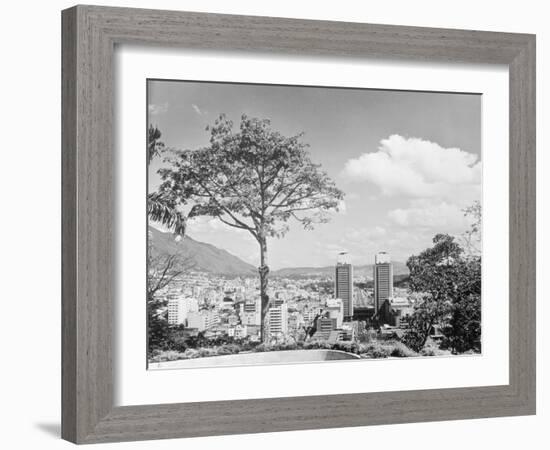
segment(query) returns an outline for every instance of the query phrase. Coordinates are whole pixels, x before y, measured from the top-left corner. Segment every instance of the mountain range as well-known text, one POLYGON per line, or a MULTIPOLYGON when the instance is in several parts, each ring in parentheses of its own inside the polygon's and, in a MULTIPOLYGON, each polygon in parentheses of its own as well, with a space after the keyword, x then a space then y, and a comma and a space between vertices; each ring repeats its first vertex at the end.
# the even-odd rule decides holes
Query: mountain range
MULTIPOLYGON (((335 266, 327 266, 323 267, 297 267, 280 269, 272 272, 273 275, 277 276, 290 278, 297 277, 323 277, 332 276, 335 270, 335 266)), ((373 264, 367 264, 365 265, 354 265, 353 270, 354 276, 361 277, 365 277, 368 279, 373 279, 373 264)), ((406 265, 402 262, 392 261, 393 267, 393 272, 394 276, 404 275, 408 275, 409 271, 406 265)))
MULTIPOLYGON (((187 267, 191 266, 195 270, 221 275, 234 276, 248 276, 257 274, 257 268, 234 255, 213 245, 195 240, 188 236, 178 241, 174 237, 172 233, 161 231, 149 226, 149 241, 151 245, 152 255, 167 255, 180 254, 187 267)), ((334 266, 326 266, 324 267, 296 267, 286 268, 270 271, 272 276, 289 278, 304 277, 318 278, 332 276, 334 272, 334 266)), ((373 264, 354 266, 354 275, 372 280, 373 264)), ((409 275, 408 269, 403 262, 392 261, 393 265, 394 276, 409 275)))

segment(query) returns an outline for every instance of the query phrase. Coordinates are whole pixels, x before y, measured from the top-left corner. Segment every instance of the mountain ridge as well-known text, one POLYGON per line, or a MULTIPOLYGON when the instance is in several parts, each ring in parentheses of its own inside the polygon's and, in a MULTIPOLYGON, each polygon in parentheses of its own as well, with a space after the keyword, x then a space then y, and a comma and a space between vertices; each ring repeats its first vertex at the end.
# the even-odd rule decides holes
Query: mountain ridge
MULTIPOLYGON (((284 277, 286 276, 290 277, 303 276, 328 276, 334 274, 335 266, 323 266, 319 267, 292 267, 275 270, 271 272, 274 276, 284 277)), ((373 269, 374 264, 353 265, 354 276, 365 276, 372 279, 373 269)), ((394 276, 401 275, 408 275, 409 271, 407 267, 404 263, 397 261, 392 261, 394 276)))
POLYGON ((202 242, 195 240, 189 236, 185 236, 182 240, 176 241, 173 234, 169 232, 163 232, 153 227, 149 226, 149 241, 151 245, 151 249, 154 255, 166 255, 181 254, 183 260, 179 263, 198 271, 203 271, 223 275, 252 275, 257 273, 257 269, 253 266, 227 251, 219 248, 211 244, 202 242))
MULTIPOLYGON (((153 255, 166 255, 181 254, 184 259, 182 263, 192 267, 192 269, 220 275, 245 276, 257 275, 257 268, 251 264, 225 250, 208 243, 198 241, 189 236, 177 241, 172 233, 161 231, 149 225, 149 240, 153 255)), ((327 266, 313 267, 303 266, 301 267, 287 267, 271 271, 270 274, 275 277, 286 277, 290 278, 303 277, 324 277, 334 275, 334 266, 327 266)), ((373 264, 354 265, 354 276, 362 276, 372 280, 373 264)), ((410 274, 404 263, 392 260, 394 276, 410 274)))

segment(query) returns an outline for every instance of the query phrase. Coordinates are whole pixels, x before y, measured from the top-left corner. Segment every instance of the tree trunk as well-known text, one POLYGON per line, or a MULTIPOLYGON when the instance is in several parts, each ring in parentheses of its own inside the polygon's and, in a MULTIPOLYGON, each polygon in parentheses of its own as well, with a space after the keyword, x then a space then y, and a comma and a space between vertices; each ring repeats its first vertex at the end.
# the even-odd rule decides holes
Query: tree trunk
POLYGON ((267 291, 269 268, 267 264, 267 243, 265 237, 260 237, 259 241, 260 247, 260 267, 258 268, 260 279, 261 312, 261 341, 265 343, 268 339, 268 333, 266 321, 267 315, 269 308, 269 296, 267 295, 267 291))
POLYGON ((422 343, 420 347, 421 350, 425 345, 429 336, 434 323, 434 319, 430 320, 429 325, 426 330, 423 337, 422 343))

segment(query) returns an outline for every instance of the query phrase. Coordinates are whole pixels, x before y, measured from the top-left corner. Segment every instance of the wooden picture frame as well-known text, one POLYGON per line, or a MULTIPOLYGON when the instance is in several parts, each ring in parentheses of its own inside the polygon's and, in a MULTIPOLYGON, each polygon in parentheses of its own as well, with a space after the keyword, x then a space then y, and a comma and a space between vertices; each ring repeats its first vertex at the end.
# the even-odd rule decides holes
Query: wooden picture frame
POLYGON ((535 414, 535 39, 533 35, 320 21, 88 6, 76 6, 62 12, 62 236, 62 438, 77 443, 88 443, 264 432, 535 414), (113 54, 116 43, 149 44, 173 47, 355 57, 371 57, 492 64, 506 64, 509 69, 510 267, 509 294, 509 385, 495 386, 245 400, 114 407, 112 357, 114 296, 113 227, 113 54))

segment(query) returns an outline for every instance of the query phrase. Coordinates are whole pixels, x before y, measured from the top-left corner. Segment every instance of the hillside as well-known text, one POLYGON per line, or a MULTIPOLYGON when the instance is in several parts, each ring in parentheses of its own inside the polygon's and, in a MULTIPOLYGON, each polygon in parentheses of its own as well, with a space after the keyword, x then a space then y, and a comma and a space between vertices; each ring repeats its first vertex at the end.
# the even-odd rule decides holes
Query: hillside
POLYGON ((224 250, 218 248, 210 244, 197 241, 188 236, 178 242, 175 239, 173 234, 160 231, 152 227, 149 227, 149 237, 152 249, 153 255, 166 255, 179 254, 185 259, 186 263, 191 265, 195 271, 201 271, 223 275, 253 275, 257 274, 257 269, 253 266, 245 262, 236 256, 224 250))

